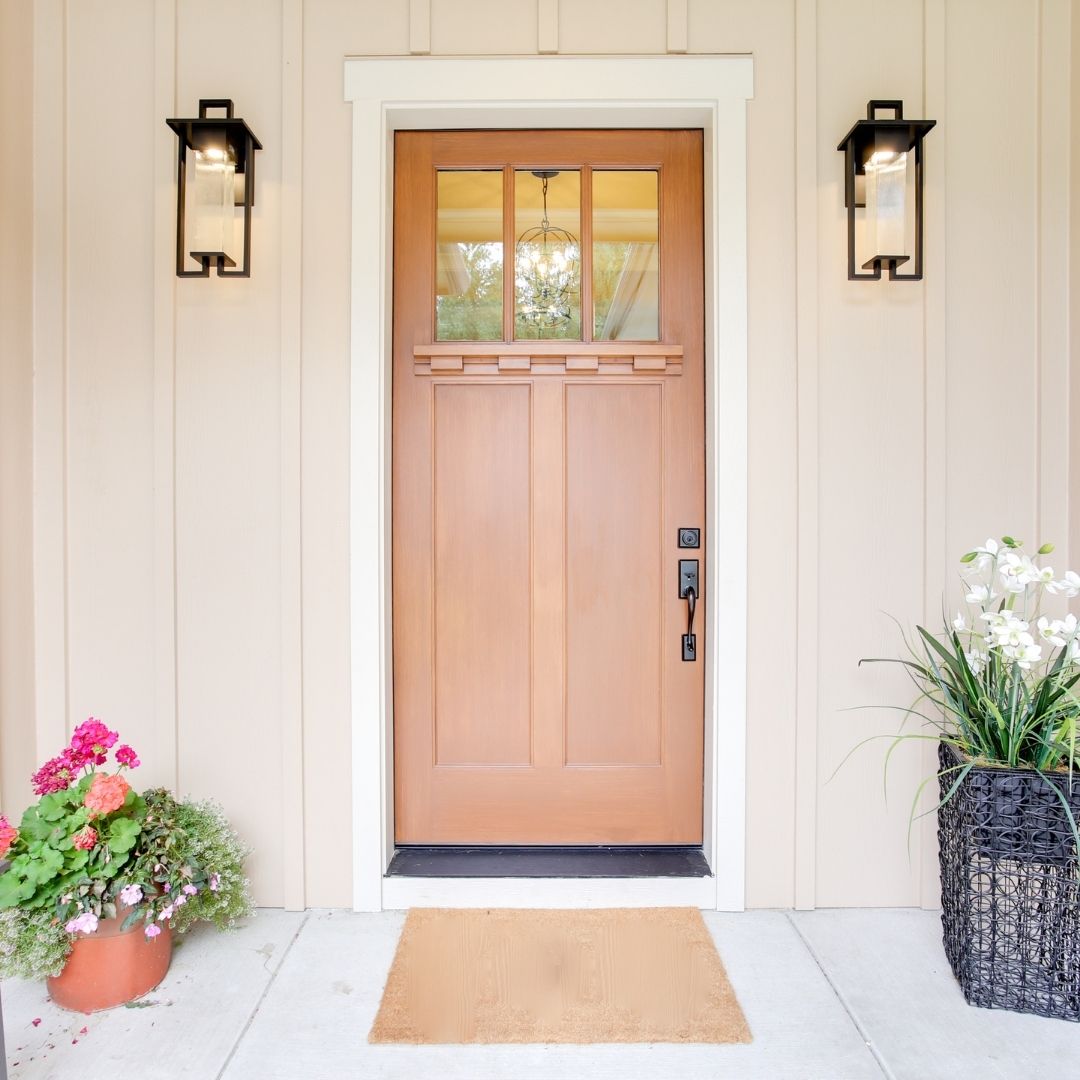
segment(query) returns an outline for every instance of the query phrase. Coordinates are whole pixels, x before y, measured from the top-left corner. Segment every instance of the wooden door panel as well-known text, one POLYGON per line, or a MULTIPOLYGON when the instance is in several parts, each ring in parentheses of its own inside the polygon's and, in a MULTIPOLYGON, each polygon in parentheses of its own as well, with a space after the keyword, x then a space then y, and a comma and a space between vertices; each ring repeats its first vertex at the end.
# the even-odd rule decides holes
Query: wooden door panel
POLYGON ((679 555, 702 559, 704 550, 678 551, 677 528, 704 525, 702 133, 685 131, 399 132, 395 150, 393 447, 394 760, 396 841, 403 843, 697 843, 702 835, 704 636, 699 614, 697 663, 680 661, 687 605, 675 595, 679 555), (580 169, 583 190, 582 247, 589 245, 589 169, 658 169, 660 197, 660 342, 591 342, 591 312, 583 310, 584 341, 435 342, 434 338, 436 170, 504 170, 504 298, 512 298, 513 169, 580 169))
POLYGON ((529 765, 531 758, 531 693, 530 516, 531 512, 530 387, 526 385, 434 385, 434 708, 436 765, 529 765))
POLYGON ((662 570, 662 384, 604 385, 577 383, 566 386, 567 701, 566 706, 566 762, 573 765, 657 765, 661 764, 662 570))

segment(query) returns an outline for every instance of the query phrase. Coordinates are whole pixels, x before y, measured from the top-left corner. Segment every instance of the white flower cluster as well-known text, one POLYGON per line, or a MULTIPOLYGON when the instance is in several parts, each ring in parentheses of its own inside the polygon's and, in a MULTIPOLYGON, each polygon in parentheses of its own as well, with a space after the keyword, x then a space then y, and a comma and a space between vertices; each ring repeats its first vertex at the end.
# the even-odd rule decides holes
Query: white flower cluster
MULTIPOLYGON (((1080 575, 1070 569, 1061 579, 1055 577, 1052 567, 1038 565, 1019 549, 1020 545, 1008 539, 1001 545, 989 538, 984 545, 964 558, 973 572, 964 581, 966 602, 981 608, 978 620, 986 626, 969 626, 964 615, 959 612, 953 624, 954 631, 971 636, 971 647, 964 652, 969 665, 976 676, 982 671, 994 652, 1025 670, 1052 657, 1054 649, 1066 649, 1068 662, 1080 664, 1080 638, 1076 614, 1069 613, 1064 619, 1052 619, 1037 614, 1042 592, 1068 599, 1080 596, 1080 575)), ((1039 554, 1049 553, 1050 545, 1046 545, 1039 554)))

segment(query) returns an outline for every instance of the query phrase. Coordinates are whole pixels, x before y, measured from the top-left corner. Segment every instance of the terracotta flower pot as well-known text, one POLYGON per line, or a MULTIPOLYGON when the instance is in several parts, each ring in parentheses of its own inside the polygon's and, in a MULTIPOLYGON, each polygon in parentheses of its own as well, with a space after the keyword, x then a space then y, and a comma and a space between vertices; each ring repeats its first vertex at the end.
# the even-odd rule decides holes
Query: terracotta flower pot
POLYGON ((120 928, 128 912, 126 910, 111 919, 102 919, 94 933, 76 938, 66 964, 60 975, 46 979, 50 999, 63 1008, 84 1013, 91 1013, 119 1006, 145 995, 159 984, 167 972, 171 961, 172 937, 170 927, 159 923, 162 933, 154 939, 146 939, 142 920, 125 931, 120 928))

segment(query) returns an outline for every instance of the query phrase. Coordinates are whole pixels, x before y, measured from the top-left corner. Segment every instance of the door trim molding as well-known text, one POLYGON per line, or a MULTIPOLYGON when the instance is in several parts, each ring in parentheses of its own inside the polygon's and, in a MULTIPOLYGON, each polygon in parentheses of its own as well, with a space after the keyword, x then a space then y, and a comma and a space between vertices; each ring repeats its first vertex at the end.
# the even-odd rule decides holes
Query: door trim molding
POLYGON ((353 105, 351 274, 350 563, 353 902, 355 910, 377 910, 405 903, 568 906, 673 902, 741 911, 745 896, 745 808, 747 481, 747 302, 746 101, 753 96, 753 60, 746 56, 661 56, 657 57, 348 58, 344 70, 345 99, 353 105), (383 876, 393 854, 392 679, 390 497, 392 196, 393 136, 396 130, 456 128, 567 128, 700 128, 704 129, 705 205, 706 551, 715 601, 710 603, 706 653, 704 850, 716 876, 675 890, 663 879, 619 879, 613 889, 580 879, 532 879, 524 892, 513 879, 424 879, 422 892, 383 876), (506 86, 515 87, 515 101, 499 98, 506 86))

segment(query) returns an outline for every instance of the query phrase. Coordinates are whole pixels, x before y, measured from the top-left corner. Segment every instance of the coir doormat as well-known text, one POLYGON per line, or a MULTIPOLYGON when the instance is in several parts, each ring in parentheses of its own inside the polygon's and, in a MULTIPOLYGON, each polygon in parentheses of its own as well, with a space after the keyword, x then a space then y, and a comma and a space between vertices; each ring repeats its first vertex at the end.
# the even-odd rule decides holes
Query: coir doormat
POLYGON ((413 909, 408 913, 369 1041, 375 1043, 440 1044, 483 1043, 747 1043, 751 1034, 700 912, 693 908, 571 910, 483 909, 413 909))

